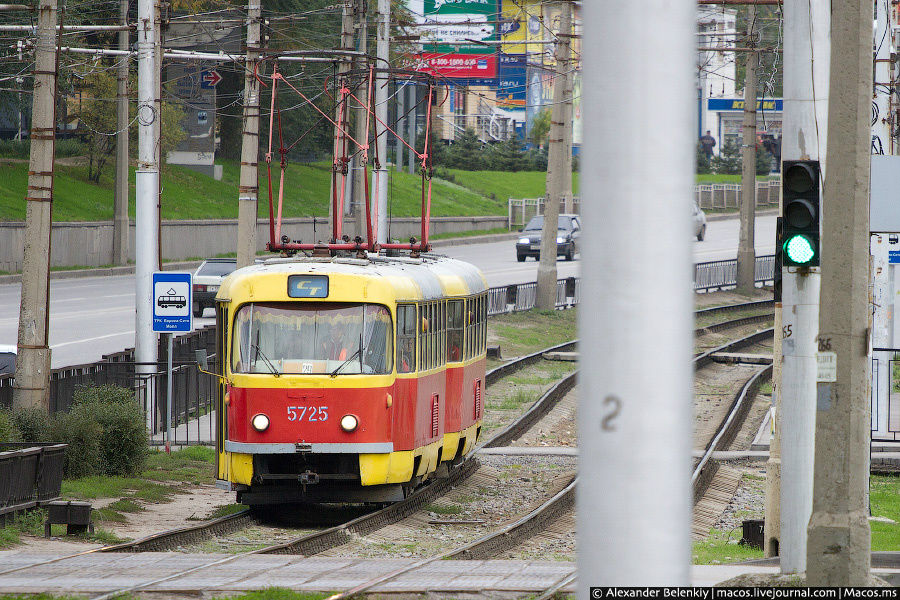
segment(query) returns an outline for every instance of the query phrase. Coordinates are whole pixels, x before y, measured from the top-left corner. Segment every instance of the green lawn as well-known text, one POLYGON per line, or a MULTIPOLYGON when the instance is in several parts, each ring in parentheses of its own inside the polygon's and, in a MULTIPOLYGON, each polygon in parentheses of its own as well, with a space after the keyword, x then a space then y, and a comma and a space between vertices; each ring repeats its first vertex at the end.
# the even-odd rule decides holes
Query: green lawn
MULTIPOLYGON (((489 198, 495 198, 501 200, 505 210, 507 198, 533 198, 544 197, 546 190, 546 173, 529 171, 515 172, 479 171, 472 172, 455 169, 448 169, 447 173, 451 175, 455 183, 478 192, 489 198)), ((573 192, 578 195, 579 175, 576 171, 573 175, 573 192)))
MULTIPOLYGON (((162 171, 162 219, 198 219, 237 218, 237 192, 239 180, 239 164, 235 161, 219 161, 223 166, 223 179, 218 181, 180 166, 164 165, 162 171)), ((113 170, 108 166, 98 185, 87 180, 87 167, 57 164, 55 171, 53 214, 54 221, 90 221, 111 220, 113 216, 113 170)), ((283 217, 327 216, 330 201, 331 167, 329 163, 289 164, 285 175, 283 217)), ((507 213, 506 196, 499 196, 495 199, 461 185, 434 178, 432 190, 432 216, 503 215, 507 213)), ((0 221, 24 221, 28 165, 25 161, 13 162, 0 158, 0 221)), ((389 179, 388 192, 390 212, 395 216, 418 216, 421 204, 421 181, 420 176, 391 171, 389 179)), ((268 185, 265 165, 261 163, 259 216, 268 216, 268 185)), ((277 210, 277 193, 280 168, 272 168, 274 196, 277 210)), ((129 174, 132 193, 130 213, 134 217, 134 167, 129 174)), ((544 177, 543 172, 528 175, 544 177)))

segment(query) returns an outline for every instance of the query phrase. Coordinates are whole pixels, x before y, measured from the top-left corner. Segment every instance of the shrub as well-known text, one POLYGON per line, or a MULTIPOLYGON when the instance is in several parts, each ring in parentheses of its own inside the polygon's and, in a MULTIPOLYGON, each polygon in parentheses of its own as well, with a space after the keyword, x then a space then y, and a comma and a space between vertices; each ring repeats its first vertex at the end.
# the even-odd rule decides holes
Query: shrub
POLYGON ((98 473, 109 475, 131 475, 139 473, 143 467, 147 452, 148 442, 142 410, 136 401, 133 392, 125 388, 111 385, 93 387, 80 387, 75 390, 71 414, 90 416, 98 424, 99 462, 98 473))
POLYGON ((90 412, 74 407, 70 413, 57 413, 52 422, 50 432, 54 440, 67 444, 65 467, 65 477, 70 478, 78 478, 102 473, 100 439, 102 428, 90 412))
POLYGON ((20 433, 22 441, 29 442, 45 442, 50 441, 50 417, 43 409, 35 407, 30 408, 21 408, 14 410, 11 414, 12 421, 20 433))
POLYGON ((69 138, 65 139, 57 139, 55 143, 55 157, 64 157, 81 156, 85 154, 86 150, 84 142, 76 138, 69 138))
POLYGON ((0 442, 17 442, 21 441, 21 435, 13 420, 9 411, 5 410, 0 410, 0 442))

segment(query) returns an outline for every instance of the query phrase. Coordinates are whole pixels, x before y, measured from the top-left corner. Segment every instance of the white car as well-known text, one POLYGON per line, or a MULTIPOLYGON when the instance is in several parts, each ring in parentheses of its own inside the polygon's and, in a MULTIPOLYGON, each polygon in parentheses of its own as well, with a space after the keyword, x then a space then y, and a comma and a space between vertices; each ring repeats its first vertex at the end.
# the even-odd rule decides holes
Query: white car
POLYGON ((17 347, 14 345, 6 345, 0 344, 0 375, 9 374, 13 374, 15 371, 15 364, 17 352, 17 347))
POLYGON ((693 204, 692 218, 694 227, 694 234, 698 242, 699 241, 704 241, 706 232, 707 223, 705 214, 695 201, 693 204))
POLYGON ((193 288, 192 292, 193 298, 193 304, 192 309, 194 317, 198 318, 202 317, 204 309, 214 307, 214 300, 221 283, 236 267, 236 258, 212 258, 204 261, 197 269, 192 278, 193 288))

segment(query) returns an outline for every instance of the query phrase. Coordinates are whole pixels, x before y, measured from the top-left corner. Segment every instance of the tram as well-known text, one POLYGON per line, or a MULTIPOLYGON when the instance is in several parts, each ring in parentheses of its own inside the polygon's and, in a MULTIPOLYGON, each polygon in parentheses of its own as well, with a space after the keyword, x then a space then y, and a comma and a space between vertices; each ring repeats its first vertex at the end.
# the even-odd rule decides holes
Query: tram
POLYGON ((220 487, 237 491, 238 502, 249 505, 307 502, 389 502, 401 500, 418 484, 461 459, 475 447, 482 424, 486 340, 487 288, 483 274, 470 264, 443 257, 391 257, 364 252, 353 257, 340 256, 277 258, 235 271, 225 279, 216 297, 217 343, 220 382, 216 411, 217 480, 220 487))

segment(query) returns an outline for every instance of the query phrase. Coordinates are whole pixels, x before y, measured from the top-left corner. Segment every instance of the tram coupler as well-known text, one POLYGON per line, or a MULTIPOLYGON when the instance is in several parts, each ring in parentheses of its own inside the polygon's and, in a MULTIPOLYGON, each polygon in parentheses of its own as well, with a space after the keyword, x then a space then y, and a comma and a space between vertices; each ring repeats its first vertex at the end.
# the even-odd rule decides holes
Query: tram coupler
POLYGON ((319 476, 317 473, 307 470, 307 471, 299 475, 299 480, 302 485, 313 485, 319 483, 319 476))

